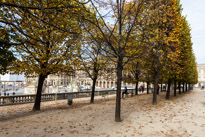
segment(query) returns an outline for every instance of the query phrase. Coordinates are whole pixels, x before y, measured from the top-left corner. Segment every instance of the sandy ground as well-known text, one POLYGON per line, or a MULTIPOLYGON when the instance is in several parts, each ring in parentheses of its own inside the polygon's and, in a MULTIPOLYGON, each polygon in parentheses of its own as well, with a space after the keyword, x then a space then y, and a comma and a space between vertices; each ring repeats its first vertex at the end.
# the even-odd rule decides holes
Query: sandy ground
POLYGON ((68 106, 66 101, 54 101, 42 103, 42 110, 39 112, 33 112, 31 111, 33 104, 29 104, 0 107, 0 137, 59 137, 63 136, 68 137, 127 137, 185 137, 193 136, 192 137, 205 137, 205 91, 196 89, 175 97, 172 96, 170 100, 164 100, 165 93, 160 92, 157 105, 152 105, 152 94, 133 97, 127 97, 126 99, 122 99, 122 105, 121 114, 122 122, 114 122, 115 100, 114 95, 107 98, 98 97, 94 104, 89 104, 89 98, 79 100, 79 99, 74 100, 72 106, 68 106))

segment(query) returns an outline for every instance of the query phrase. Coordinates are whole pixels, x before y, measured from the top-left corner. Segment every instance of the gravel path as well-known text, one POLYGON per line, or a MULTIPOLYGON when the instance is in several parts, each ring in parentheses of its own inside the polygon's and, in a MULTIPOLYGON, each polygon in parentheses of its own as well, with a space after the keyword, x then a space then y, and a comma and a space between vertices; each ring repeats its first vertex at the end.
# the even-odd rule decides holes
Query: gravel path
POLYGON ((28 104, 0 107, 0 137, 61 137, 59 136, 67 137, 98 137, 96 136, 105 137, 149 137, 186 137, 190 136, 195 137, 205 137, 205 91, 195 89, 195 90, 184 93, 175 97, 172 96, 170 100, 165 100, 165 92, 161 92, 159 96, 157 105, 152 106, 152 94, 146 95, 148 94, 132 97, 128 97, 122 100, 122 107, 121 111, 122 123, 114 122, 115 102, 115 96, 110 96, 107 98, 97 97, 94 104, 89 104, 89 98, 81 99, 75 99, 72 106, 68 106, 66 100, 60 101, 42 102, 41 111, 37 112, 33 112, 31 111, 33 104, 28 104))

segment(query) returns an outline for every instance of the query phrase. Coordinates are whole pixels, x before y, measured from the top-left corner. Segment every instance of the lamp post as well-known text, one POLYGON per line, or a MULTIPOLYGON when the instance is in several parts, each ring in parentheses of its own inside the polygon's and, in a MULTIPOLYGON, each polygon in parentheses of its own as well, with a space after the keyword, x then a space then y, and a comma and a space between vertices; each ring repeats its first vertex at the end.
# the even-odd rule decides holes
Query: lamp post
POLYGON ((2 82, 0 80, 0 96, 2 92, 2 82))
POLYGON ((70 86, 70 92, 73 92, 73 84, 72 80, 72 76, 71 74, 70 86))
POLYGON ((57 93, 59 93, 59 75, 58 73, 57 85, 57 93))

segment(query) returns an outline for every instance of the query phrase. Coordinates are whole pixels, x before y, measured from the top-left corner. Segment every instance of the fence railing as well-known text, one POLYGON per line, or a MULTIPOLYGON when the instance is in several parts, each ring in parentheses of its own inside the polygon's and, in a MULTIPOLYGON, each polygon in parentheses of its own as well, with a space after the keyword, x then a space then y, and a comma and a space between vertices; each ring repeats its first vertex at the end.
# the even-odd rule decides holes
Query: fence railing
MULTIPOLYGON (((36 95, 34 94, 31 94, 27 95, 21 95, 5 96, 0 96, 0 106, 10 105, 21 104, 29 103, 33 103, 35 100, 36 95)), ((69 94, 72 94, 73 96, 73 98, 79 98, 90 97, 91 95, 91 91, 86 91, 82 92, 76 92, 60 93, 48 93, 42 94, 41 99, 42 102, 46 101, 61 100, 67 99, 69 94)), ((106 94, 108 95, 115 94, 116 92, 116 90, 104 90, 102 91, 95 91, 95 96, 102 96, 106 94)), ((128 92, 133 93, 133 90, 135 89, 128 89, 128 92)))

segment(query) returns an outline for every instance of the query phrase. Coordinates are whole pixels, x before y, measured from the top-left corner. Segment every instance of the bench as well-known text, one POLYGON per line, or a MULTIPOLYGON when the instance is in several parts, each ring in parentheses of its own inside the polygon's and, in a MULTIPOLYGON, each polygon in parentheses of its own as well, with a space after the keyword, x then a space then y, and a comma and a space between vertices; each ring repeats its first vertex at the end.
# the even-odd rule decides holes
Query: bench
POLYGON ((129 92, 125 93, 126 97, 130 94, 131 96, 131 98, 134 94, 133 90, 129 90, 127 91, 129 92))

